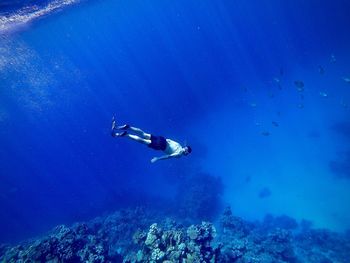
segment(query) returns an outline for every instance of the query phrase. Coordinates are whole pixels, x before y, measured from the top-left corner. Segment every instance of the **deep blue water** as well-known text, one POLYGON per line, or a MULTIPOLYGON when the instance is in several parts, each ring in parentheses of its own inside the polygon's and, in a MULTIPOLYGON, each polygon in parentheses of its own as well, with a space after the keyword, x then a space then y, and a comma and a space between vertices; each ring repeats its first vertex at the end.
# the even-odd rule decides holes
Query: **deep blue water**
POLYGON ((47 10, 47 1, 5 4, 0 5, 0 206, 0 242, 15 241, 46 231, 55 225, 87 219, 117 208, 176 196, 176 185, 188 172, 202 171, 222 178, 224 186, 223 203, 230 204, 237 215, 250 219, 258 219, 269 213, 310 220, 317 226, 342 231, 350 228, 350 120, 350 84, 342 78, 350 78, 350 22, 348 14, 350 2, 345 0, 325 1, 302 0, 272 1, 202 1, 86 0, 34 15, 32 9, 23 12, 23 6, 39 5, 36 10, 47 10), (187 157, 150 164, 150 158, 161 154, 123 138, 111 138, 110 121, 114 114, 120 123, 126 122, 150 132, 192 145, 193 153, 187 157), (296 80, 304 81, 304 91, 297 91, 296 80), (23 14, 15 24, 7 22, 17 14, 23 14))

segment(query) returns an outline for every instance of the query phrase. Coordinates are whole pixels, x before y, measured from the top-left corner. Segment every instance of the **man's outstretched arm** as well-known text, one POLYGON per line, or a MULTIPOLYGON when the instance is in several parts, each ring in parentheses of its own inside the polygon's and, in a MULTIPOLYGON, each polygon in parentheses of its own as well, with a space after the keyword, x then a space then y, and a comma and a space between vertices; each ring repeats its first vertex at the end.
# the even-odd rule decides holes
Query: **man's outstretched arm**
POLYGON ((173 154, 161 156, 162 157, 155 157, 151 159, 152 164, 153 163, 159 160, 163 160, 176 157, 182 154, 177 153, 173 153, 173 154))

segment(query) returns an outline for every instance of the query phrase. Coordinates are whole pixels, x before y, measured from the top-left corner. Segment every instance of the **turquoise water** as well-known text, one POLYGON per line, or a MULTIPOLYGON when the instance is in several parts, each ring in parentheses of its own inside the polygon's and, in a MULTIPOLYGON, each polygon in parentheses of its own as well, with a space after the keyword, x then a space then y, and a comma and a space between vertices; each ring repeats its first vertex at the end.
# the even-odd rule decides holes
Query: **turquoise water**
MULTIPOLYGON (((202 172, 221 178, 223 188, 221 206, 231 205, 234 214, 247 219, 261 219, 268 213, 313 221, 315 226, 340 231, 349 230, 350 214, 349 129, 350 84, 346 78, 350 78, 350 46, 348 10, 350 4, 346 1, 249 1, 131 1, 102 0, 96 1, 71 1, 4 3, 0 6, 0 206, 3 212, 0 218, 1 242, 20 240, 46 231, 55 225, 87 219, 118 208, 153 202, 159 206, 163 199, 173 199, 179 196, 178 185, 190 175, 202 172), (161 154, 134 142, 110 136, 110 121, 114 114, 119 123, 129 123, 144 130, 191 145, 193 153, 187 157, 150 164, 150 159, 161 154), (299 88, 294 81, 302 81, 305 87, 299 88)), ((207 210, 217 210, 215 205, 207 210)))

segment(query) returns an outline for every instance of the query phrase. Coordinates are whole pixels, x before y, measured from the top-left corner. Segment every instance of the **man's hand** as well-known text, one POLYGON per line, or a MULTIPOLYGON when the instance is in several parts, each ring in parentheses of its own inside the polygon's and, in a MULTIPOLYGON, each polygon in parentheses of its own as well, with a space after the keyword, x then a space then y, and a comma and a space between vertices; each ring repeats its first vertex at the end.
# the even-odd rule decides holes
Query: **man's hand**
POLYGON ((151 159, 151 163, 153 163, 159 160, 157 159, 159 158, 155 157, 151 159))

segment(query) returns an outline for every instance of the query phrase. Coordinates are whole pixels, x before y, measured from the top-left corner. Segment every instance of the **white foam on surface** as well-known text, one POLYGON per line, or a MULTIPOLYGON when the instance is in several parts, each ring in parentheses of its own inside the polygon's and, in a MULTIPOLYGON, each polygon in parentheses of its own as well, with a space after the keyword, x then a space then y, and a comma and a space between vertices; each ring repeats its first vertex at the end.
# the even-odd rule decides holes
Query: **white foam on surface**
POLYGON ((15 13, 7 15, 0 16, 0 34, 3 33, 8 32, 33 21, 34 20, 60 10, 63 8, 79 2, 79 0, 54 0, 43 7, 33 6, 23 8, 15 13))

